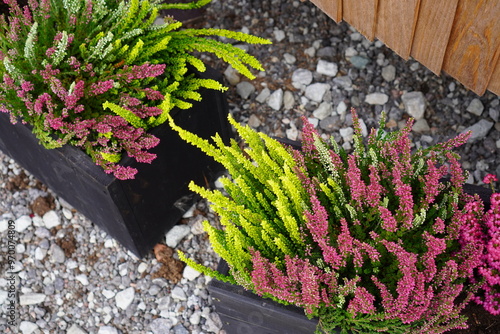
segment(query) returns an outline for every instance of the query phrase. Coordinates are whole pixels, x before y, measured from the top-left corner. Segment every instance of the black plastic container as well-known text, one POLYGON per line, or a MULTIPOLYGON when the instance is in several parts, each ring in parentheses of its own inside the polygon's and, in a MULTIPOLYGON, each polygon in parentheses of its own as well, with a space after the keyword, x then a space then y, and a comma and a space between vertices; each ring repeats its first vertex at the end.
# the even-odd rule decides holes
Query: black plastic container
MULTIPOLYGON (((0 150, 11 157, 27 170, 94 223, 99 226, 134 254, 142 258, 161 240, 165 232, 175 225, 194 202, 194 195, 186 186, 192 180, 201 185, 212 181, 225 169, 197 148, 185 142, 166 123, 150 131, 160 139, 160 144, 150 151, 157 154, 157 158, 150 164, 138 163, 128 157, 121 160, 124 165, 135 167, 139 170, 134 180, 119 180, 103 171, 101 167, 94 164, 84 152, 72 146, 65 146, 59 149, 48 150, 41 146, 29 128, 19 122, 14 125, 9 122, 9 115, 0 112, 0 150)), ((228 106, 223 93, 212 90, 202 89, 201 93, 204 99, 189 110, 176 110, 172 111, 176 124, 204 138, 209 138, 217 132, 227 141, 231 135, 227 119, 228 106)), ((210 69, 200 76, 220 79, 220 74, 210 69)))

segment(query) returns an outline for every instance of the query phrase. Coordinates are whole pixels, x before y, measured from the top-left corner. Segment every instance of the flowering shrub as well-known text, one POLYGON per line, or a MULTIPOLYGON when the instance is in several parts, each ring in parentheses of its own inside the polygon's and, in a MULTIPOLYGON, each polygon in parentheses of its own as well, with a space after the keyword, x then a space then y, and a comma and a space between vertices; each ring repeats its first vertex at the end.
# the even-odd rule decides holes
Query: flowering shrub
POLYGON ((482 201, 464 193, 461 187, 466 178, 452 149, 464 143, 470 134, 463 134, 446 142, 411 153, 410 133, 413 120, 400 132, 386 133, 382 121, 378 130, 373 129, 365 146, 357 116, 353 110, 354 131, 354 153, 348 154, 333 141, 326 143, 304 117, 302 150, 296 150, 230 120, 248 146, 245 150, 234 141, 227 147, 217 135, 213 144, 178 128, 181 137, 200 148, 226 167, 231 177, 222 180, 227 195, 191 184, 190 188, 207 199, 220 218, 221 230, 204 222, 213 248, 229 265, 230 271, 227 277, 180 254, 181 259, 200 271, 224 281, 240 285, 262 296, 271 298, 285 304, 294 304, 304 308, 308 316, 320 318, 318 330, 328 332, 339 326, 343 332, 441 333, 449 329, 466 327, 466 318, 459 314, 473 296, 476 286, 465 283, 482 262, 483 242, 476 238, 464 238, 470 222, 482 218, 482 201), (438 181, 448 175, 451 179, 443 184, 438 181))
POLYGON ((137 170, 119 165, 123 152, 139 162, 150 163, 156 156, 147 151, 158 144, 158 139, 146 131, 163 123, 172 108, 188 109, 193 105, 188 100, 198 101, 202 98, 198 91, 201 87, 225 91, 225 86, 214 80, 198 78, 188 69, 188 65, 203 73, 206 69, 202 61, 192 55, 192 51, 210 52, 226 61, 246 77, 254 78, 248 67, 263 70, 258 61, 241 49, 228 43, 223 43, 207 36, 221 36, 249 43, 269 43, 268 40, 236 32, 218 29, 180 29, 183 24, 167 16, 163 24, 155 25, 159 10, 171 8, 196 8, 207 4, 212 0, 200 0, 187 4, 160 4, 160 0, 105 1, 101 0, 29 0, 29 6, 20 8, 15 0, 4 0, 10 7, 10 16, 0 18, 1 39, 0 51, 0 111, 10 113, 12 123, 21 120, 33 127, 33 132, 46 148, 54 148, 69 144, 82 148, 100 166, 120 179, 133 178, 137 170))

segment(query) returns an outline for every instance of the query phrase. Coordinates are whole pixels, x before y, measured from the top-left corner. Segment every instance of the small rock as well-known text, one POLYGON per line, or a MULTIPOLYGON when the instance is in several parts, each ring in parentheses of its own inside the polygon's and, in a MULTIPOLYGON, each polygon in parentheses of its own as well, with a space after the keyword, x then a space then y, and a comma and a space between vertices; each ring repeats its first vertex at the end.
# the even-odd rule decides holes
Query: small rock
POLYGON ((40 327, 36 324, 28 321, 21 321, 21 322, 19 325, 19 330, 20 330, 22 334, 30 334, 32 333, 40 327))
POLYGON ((260 103, 264 103, 266 100, 271 94, 270 90, 266 87, 260 92, 256 98, 256 101, 260 103))
POLYGON ((354 133, 354 129, 351 127, 346 127, 348 128, 343 128, 339 130, 339 133, 342 137, 345 142, 351 142, 353 138, 354 133))
POLYGON ((76 276, 75 279, 81 283, 81 284, 85 286, 89 284, 89 282, 87 276, 84 274, 80 274, 76 276))
POLYGON ((73 214, 70 210, 66 208, 62 208, 62 212, 64 216, 67 220, 71 220, 73 216, 73 214))
POLYGON ((334 115, 321 120, 319 124, 320 128, 326 131, 335 131, 340 129, 342 123, 339 116, 335 115, 334 115))
POLYGON ((207 329, 209 332, 218 333, 222 327, 222 322, 220 319, 219 315, 216 313, 212 313, 208 316, 210 317, 207 317, 205 325, 207 326, 207 329))
POLYGON ((244 99, 248 99, 251 94, 254 93, 255 89, 255 88, 250 82, 246 81, 242 81, 236 85, 236 90, 239 96, 240 96, 244 99))
POLYGON ((230 84, 234 86, 235 85, 237 85, 240 81, 240 76, 237 70, 236 70, 230 65, 229 65, 224 72, 224 75, 230 84))
POLYGON ((190 281, 192 281, 198 277, 201 273, 195 269, 189 266, 186 266, 183 271, 183 277, 189 280, 190 281))
POLYGON ((349 60, 353 66, 359 69, 364 69, 370 61, 368 58, 361 56, 355 55, 351 57, 350 58, 349 60))
POLYGON ((406 112, 416 120, 422 119, 424 116, 426 105, 425 97, 422 92, 416 91, 412 91, 414 92, 410 92, 404 93, 401 97, 405 107, 406 112))
POLYGON ((271 94, 267 102, 270 107, 275 110, 278 111, 281 109, 283 101, 283 90, 280 88, 271 94))
POLYGON ((130 287, 126 289, 119 292, 115 295, 116 306, 122 310, 126 310, 130 305, 133 301, 135 296, 135 291, 133 287, 130 287))
POLYGON ((388 95, 387 95, 383 93, 372 93, 365 96, 365 102, 371 105, 383 105, 388 102, 389 98, 388 95))
POLYGON ((296 61, 296 57, 293 55, 289 53, 285 53, 283 56, 286 63, 289 64, 294 64, 296 61))
POLYGON ((19 296, 19 301, 20 305, 32 305, 42 303, 45 301, 46 296, 45 294, 37 293, 27 293, 19 296))
POLYGON ((382 68, 382 76, 385 81, 390 82, 394 80, 396 75, 396 70, 395 66, 391 65, 389 65, 382 68))
POLYGON ((313 47, 309 47, 304 50, 304 52, 307 56, 311 57, 311 58, 315 56, 316 52, 316 49, 313 47))
POLYGON ((282 30, 276 29, 278 30, 274 30, 273 33, 276 41, 279 42, 283 41, 284 40, 286 36, 284 31, 282 30))
POLYGON ((321 102, 326 92, 330 89, 330 85, 323 83, 315 83, 308 86, 307 87, 305 91, 305 96, 309 99, 316 102, 321 102))
POLYGON ((114 327, 110 326, 101 326, 100 328, 99 326, 99 332, 98 330, 97 334, 119 334, 118 330, 114 327))
POLYGON ((471 138, 470 136, 470 141, 480 139, 487 135, 491 128, 493 127, 494 123, 483 119, 478 122, 464 130, 464 132, 471 131, 472 131, 471 138))
POLYGON ((336 110, 339 115, 345 114, 348 108, 345 102, 343 101, 341 101, 337 106, 336 110))
POLYGON ((473 99, 467 108, 467 111, 475 115, 479 116, 483 113, 484 107, 484 106, 481 101, 477 98, 476 98, 474 99, 473 99))
POLYGON ((348 89, 352 87, 352 80, 349 76, 345 75, 346 76, 339 76, 333 79, 333 83, 340 86, 345 89, 348 89))
POLYGON ((321 120, 322 120, 332 115, 333 109, 331 103, 327 102, 322 102, 318 107, 317 109, 313 111, 313 116, 318 119, 321 120))
POLYGON ((196 325, 195 326, 199 324, 201 320, 201 316, 202 312, 199 310, 195 310, 191 316, 190 315, 189 321, 192 325, 196 325))
POLYGON ((103 289, 102 291, 102 295, 108 299, 110 299, 114 297, 115 297, 116 293, 113 291, 107 289, 103 289))
POLYGON ((15 224, 14 226, 16 231, 18 232, 22 232, 32 224, 32 220, 28 215, 24 215, 15 220, 15 224))
POLYGON ((500 112, 496 109, 490 108, 489 111, 489 116, 496 122, 498 122, 500 118, 500 112))
POLYGON ((190 227, 186 225, 175 225, 171 230, 167 232, 166 237, 166 243, 169 247, 174 248, 178 245, 179 242, 190 233, 190 227))
POLYGON ((413 125, 412 130, 417 133, 425 133, 430 131, 430 128, 427 121, 426 120, 422 118, 423 119, 416 120, 414 124, 413 125))
POLYGON ((65 254, 63 250, 57 244, 53 243, 52 243, 50 247, 48 252, 50 256, 50 262, 55 263, 64 263, 65 261, 65 254))
POLYGON ((8 220, 0 220, 0 233, 1 233, 5 231, 7 231, 8 227, 8 220))
POLYGON ((345 51, 345 57, 348 58, 352 57, 357 55, 358 53, 354 47, 348 47, 345 51))
POLYGON ((67 330, 66 334, 87 334, 87 332, 80 328, 78 325, 74 324, 67 330))
POLYGON ((292 84, 297 88, 300 88, 300 84, 301 85, 308 85, 312 82, 313 78, 313 76, 312 72, 306 69, 298 69, 293 72, 292 77, 292 84), (299 87, 296 87, 296 84, 299 85, 299 87))
POLYGON ((171 329, 173 325, 172 320, 163 318, 157 318, 150 323, 150 328, 149 328, 153 334, 169 334, 171 329))
POLYGON ((58 215, 55 210, 50 210, 43 215, 43 221, 46 228, 50 229, 61 224, 61 221, 58 215))
POLYGON ((1 305, 6 301, 8 296, 8 292, 3 290, 0 290, 0 305, 1 305))
POLYGON ((190 334, 190 333, 182 324, 178 324, 173 327, 174 333, 175 334, 190 334))
POLYGON ((293 122, 291 123, 290 124, 290 128, 286 130, 286 134, 287 138, 294 141, 297 140, 299 132, 297 128, 293 122))
POLYGON ((295 99, 293 94, 292 92, 287 90, 287 91, 284 92, 283 101, 284 109, 287 110, 288 110, 292 109, 295 103, 295 99))
POLYGON ((171 292, 171 297, 175 300, 179 300, 183 301, 187 300, 186 294, 182 288, 178 286, 176 286, 171 292))
POLYGON ((355 32, 350 34, 350 37, 352 41, 358 41, 362 39, 363 37, 359 32, 355 32))
POLYGON ((316 71, 316 72, 324 75, 333 77, 337 75, 338 71, 338 65, 332 62, 328 62, 320 59, 317 64, 316 71))
POLYGON ((259 118, 255 114, 251 114, 248 121, 248 125, 253 128, 256 128, 260 126, 261 124, 261 122, 259 118))
POLYGON ((316 118, 309 117, 308 120, 308 122, 312 124, 315 129, 319 124, 319 120, 316 118))
POLYGON ((329 47, 324 47, 317 50, 316 55, 318 58, 332 58, 336 53, 336 51, 334 47, 328 46, 329 47))

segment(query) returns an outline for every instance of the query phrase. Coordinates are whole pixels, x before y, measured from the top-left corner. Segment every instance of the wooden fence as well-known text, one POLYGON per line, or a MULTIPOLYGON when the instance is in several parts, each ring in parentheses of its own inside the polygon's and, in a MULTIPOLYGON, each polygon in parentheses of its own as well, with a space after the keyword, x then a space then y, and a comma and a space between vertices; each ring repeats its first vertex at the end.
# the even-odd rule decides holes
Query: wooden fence
POLYGON ((437 75, 444 71, 459 81, 469 89, 479 95, 483 95, 488 90, 500 96, 500 0, 310 0, 318 7, 337 22, 344 20, 371 41, 378 39, 406 60, 411 56, 437 75))

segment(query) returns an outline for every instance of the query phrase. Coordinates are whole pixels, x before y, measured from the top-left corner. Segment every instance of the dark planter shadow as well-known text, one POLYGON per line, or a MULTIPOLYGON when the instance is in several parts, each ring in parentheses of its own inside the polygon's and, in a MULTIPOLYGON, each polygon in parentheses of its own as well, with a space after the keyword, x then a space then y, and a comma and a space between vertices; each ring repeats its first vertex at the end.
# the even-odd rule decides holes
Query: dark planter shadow
MULTIPOLYGON (((175 225, 194 202, 194 196, 187 186, 192 179, 200 185, 212 181, 224 170, 222 166, 193 146, 185 142, 165 123, 150 132, 160 139, 160 144, 150 151, 158 156, 151 164, 138 163, 128 157, 124 157, 121 162, 124 166, 131 166, 139 169, 134 180, 118 180, 114 176, 104 173, 101 167, 95 165, 83 151, 71 146, 65 146, 59 149, 48 150, 41 146, 29 128, 19 122, 14 125, 9 122, 9 115, 0 112, 0 150, 11 157, 75 208, 117 240, 126 248, 139 257, 144 257, 163 236, 165 232, 175 225)), ((228 107, 224 95, 217 91, 204 89, 200 91, 203 97, 202 102, 195 103, 193 108, 186 110, 177 110, 171 111, 177 125, 206 139, 218 132, 225 141, 229 140, 230 130, 227 118, 228 107)), ((221 79, 220 75, 211 69, 199 76, 221 79)))

